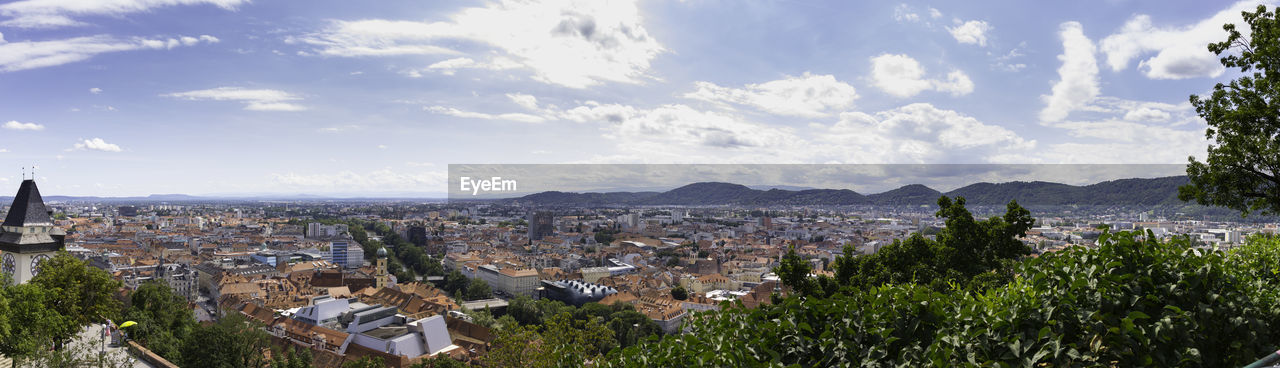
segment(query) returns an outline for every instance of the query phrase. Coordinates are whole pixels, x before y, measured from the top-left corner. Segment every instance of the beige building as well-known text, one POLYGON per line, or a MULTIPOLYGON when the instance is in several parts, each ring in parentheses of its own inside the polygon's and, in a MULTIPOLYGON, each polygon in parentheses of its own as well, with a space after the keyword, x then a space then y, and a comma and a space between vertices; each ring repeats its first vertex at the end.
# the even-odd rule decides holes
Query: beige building
POLYGON ((513 296, 521 295, 534 296, 539 280, 539 275, 537 271, 531 268, 518 269, 515 267, 505 267, 500 269, 496 266, 492 265, 484 265, 476 268, 476 276, 488 283, 495 292, 501 292, 513 296))

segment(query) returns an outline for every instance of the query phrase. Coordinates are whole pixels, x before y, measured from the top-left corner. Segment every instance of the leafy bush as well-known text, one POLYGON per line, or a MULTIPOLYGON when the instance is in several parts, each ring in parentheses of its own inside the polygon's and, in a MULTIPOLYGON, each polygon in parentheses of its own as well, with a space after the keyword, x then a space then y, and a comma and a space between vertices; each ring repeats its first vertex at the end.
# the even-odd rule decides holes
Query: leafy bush
POLYGON ((604 366, 854 366, 877 367, 966 366, 1077 367, 1107 366, 1216 367, 1241 366, 1273 351, 1280 343, 1280 304, 1276 289, 1280 284, 1280 241, 1274 238, 1252 238, 1247 245, 1229 253, 1192 248, 1186 240, 1156 241, 1149 233, 1104 233, 1097 248, 1074 248, 1015 263, 1011 282, 977 292, 954 283, 948 291, 912 284, 888 284, 826 297, 791 297, 777 305, 748 309, 733 307, 717 313, 698 314, 689 322, 693 332, 614 351, 604 366))

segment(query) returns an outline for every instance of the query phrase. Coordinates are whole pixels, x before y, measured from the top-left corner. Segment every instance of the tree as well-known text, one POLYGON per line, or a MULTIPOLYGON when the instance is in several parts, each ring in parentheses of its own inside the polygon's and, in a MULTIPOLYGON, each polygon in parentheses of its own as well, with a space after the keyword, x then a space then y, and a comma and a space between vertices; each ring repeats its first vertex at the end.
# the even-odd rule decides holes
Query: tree
POLYGON ((285 348, 283 352, 274 352, 270 368, 308 368, 313 366, 313 357, 309 349, 290 346, 285 348))
POLYGON ((359 359, 354 361, 348 361, 342 364, 342 368, 382 368, 387 366, 384 363, 384 359, 380 357, 370 356, 364 356, 359 359))
POLYGON ((173 293, 169 286, 156 280, 143 284, 129 296, 128 304, 124 312, 125 320, 133 321, 137 324, 129 328, 130 337, 139 342, 150 350, 172 362, 181 362, 183 343, 198 327, 193 311, 183 297, 173 293))
POLYGON ((461 362, 452 358, 446 354, 438 354, 429 359, 426 359, 418 363, 411 366, 411 368, 465 368, 469 366, 465 363, 461 362))
POLYGON ((117 319, 120 313, 121 303, 113 295, 121 286, 121 282, 114 279, 106 271, 93 267, 65 252, 59 252, 57 255, 41 263, 41 272, 33 278, 31 282, 60 297, 51 300, 49 306, 60 314, 70 318, 78 325, 87 325, 91 323, 102 323, 109 319, 117 319))
POLYGON ((681 286, 677 286, 671 290, 671 294, 673 299, 680 300, 687 300, 688 296, 687 290, 681 286))
POLYGON ((492 296, 492 292, 490 286, 484 281, 478 278, 476 278, 471 280, 467 287, 466 286, 465 295, 467 300, 475 300, 488 298, 492 296))
POLYGON ((584 320, 575 319, 572 314, 566 312, 548 318, 542 326, 520 326, 515 328, 499 330, 490 350, 484 357, 486 365, 494 367, 548 367, 579 366, 589 360, 597 360, 616 345, 614 333, 603 324, 599 318, 584 320))
POLYGON ((1280 18, 1260 4, 1255 12, 1242 12, 1243 18, 1250 28, 1250 36, 1245 36, 1232 24, 1223 25, 1228 34, 1226 41, 1208 44, 1208 49, 1218 55, 1223 66, 1238 69, 1245 74, 1227 84, 1217 83, 1207 98, 1196 95, 1190 96, 1190 102, 1208 125, 1205 137, 1214 141, 1207 150, 1206 162, 1198 162, 1194 156, 1188 158, 1187 172, 1190 183, 1179 188, 1178 198, 1185 201, 1195 199, 1199 204, 1227 207, 1241 212, 1242 217, 1254 211, 1264 215, 1280 214, 1280 107, 1280 42, 1280 18))
POLYGON ((267 361, 263 353, 269 346, 269 337, 259 324, 255 323, 238 313, 228 313, 227 316, 210 326, 202 327, 195 331, 184 341, 181 354, 182 358, 182 367, 209 368, 257 367, 265 365, 267 361))
POLYGON ((783 284, 791 288, 802 295, 807 295, 812 293, 813 289, 813 284, 808 276, 811 271, 811 266, 808 261, 798 256, 793 245, 788 247, 788 251, 781 261, 778 267, 775 267, 774 273, 777 274, 783 284))
POLYGON ((7 334, 0 341, 0 353, 14 359, 14 366, 18 366, 19 360, 49 349, 58 341, 68 338, 75 333, 77 325, 73 319, 62 315, 47 306, 61 296, 32 283, 4 287, 3 292, 4 307, 8 310, 2 315, 8 318, 5 331, 7 334))
POLYGON ((454 270, 449 273, 445 276, 443 288, 446 291, 455 296, 459 296, 462 291, 468 286, 468 279, 458 271, 454 270))

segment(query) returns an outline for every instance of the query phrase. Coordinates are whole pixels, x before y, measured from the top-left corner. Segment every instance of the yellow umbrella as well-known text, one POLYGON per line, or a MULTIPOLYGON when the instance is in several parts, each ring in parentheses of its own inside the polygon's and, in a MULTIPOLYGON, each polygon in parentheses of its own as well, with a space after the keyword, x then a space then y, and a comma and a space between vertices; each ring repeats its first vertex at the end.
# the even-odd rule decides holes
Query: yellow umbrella
POLYGON ((126 321, 119 326, 122 328, 126 328, 137 324, 133 321, 126 321))

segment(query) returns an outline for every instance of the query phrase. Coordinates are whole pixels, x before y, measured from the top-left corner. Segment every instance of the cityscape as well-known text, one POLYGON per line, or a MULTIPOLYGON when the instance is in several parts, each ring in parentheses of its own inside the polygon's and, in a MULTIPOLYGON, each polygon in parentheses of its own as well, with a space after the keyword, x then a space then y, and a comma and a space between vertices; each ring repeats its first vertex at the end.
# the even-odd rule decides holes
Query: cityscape
POLYGON ((1056 4, 786 1, 538 0, 295 4, 268 0, 15 0, 0 5, 0 367, 414 368, 451 367, 1280 367, 1280 86, 1280 18, 1274 1, 1143 3, 1111 0, 1056 4))

